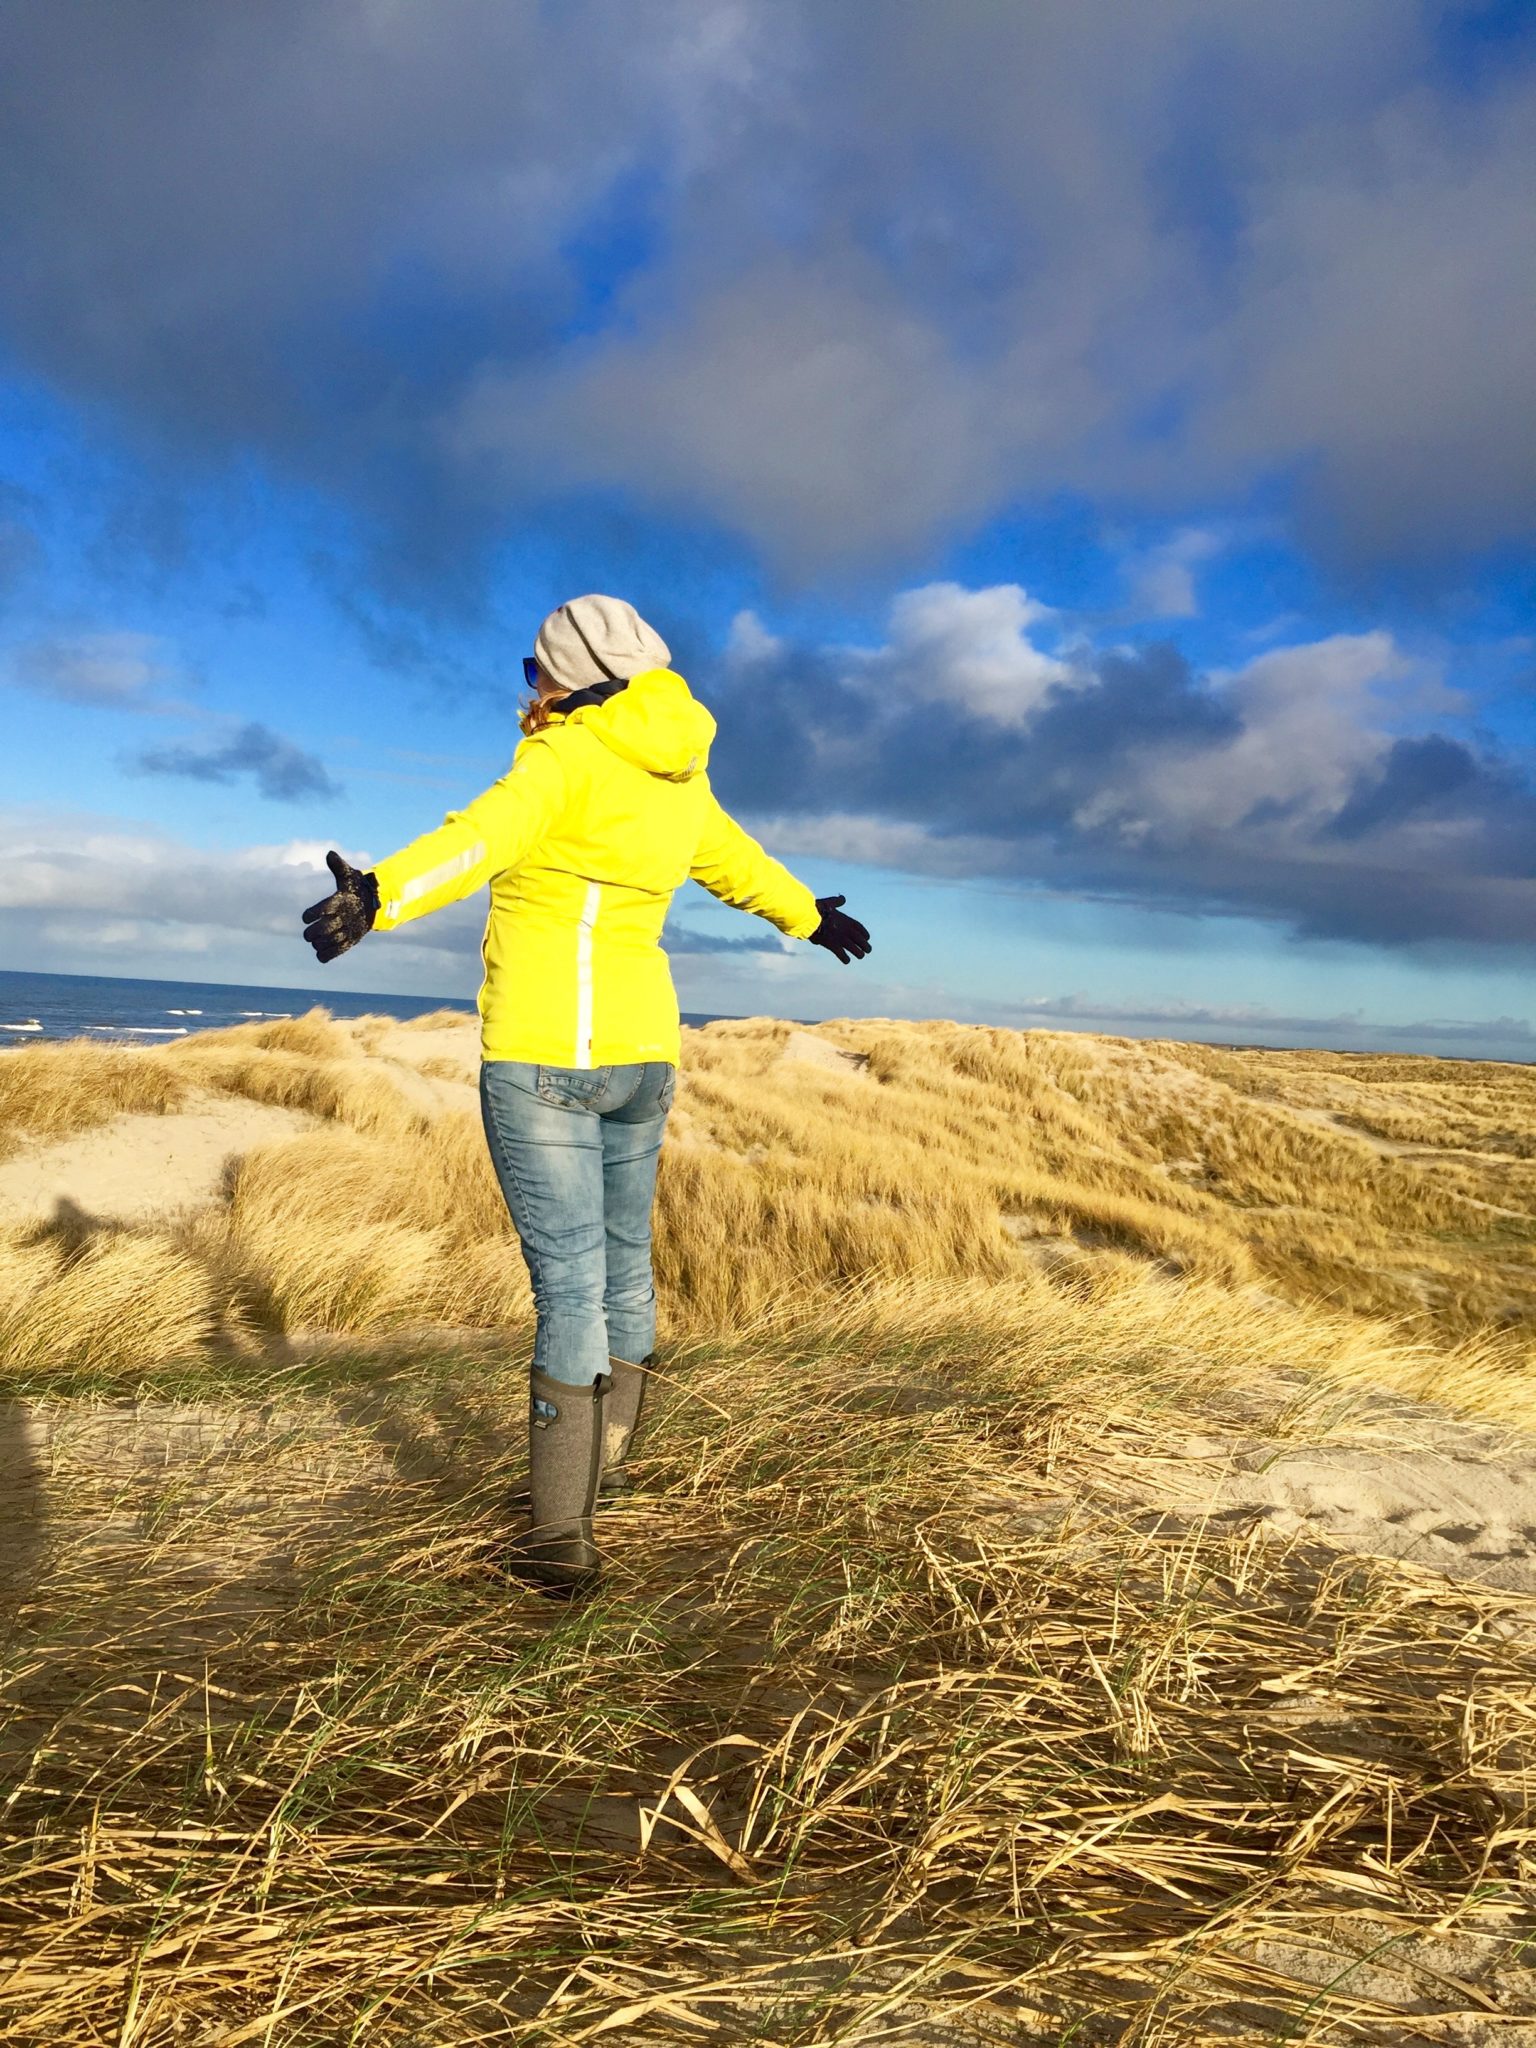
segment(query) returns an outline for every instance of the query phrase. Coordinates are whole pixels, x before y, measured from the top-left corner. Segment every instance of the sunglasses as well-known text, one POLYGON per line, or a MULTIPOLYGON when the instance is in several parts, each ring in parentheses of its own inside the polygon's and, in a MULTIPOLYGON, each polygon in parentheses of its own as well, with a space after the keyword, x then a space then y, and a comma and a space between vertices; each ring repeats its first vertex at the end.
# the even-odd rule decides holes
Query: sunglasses
POLYGON ((539 677, 539 665, 536 657, 531 655, 523 657, 522 664, 526 687, 531 691, 537 692, 539 677))

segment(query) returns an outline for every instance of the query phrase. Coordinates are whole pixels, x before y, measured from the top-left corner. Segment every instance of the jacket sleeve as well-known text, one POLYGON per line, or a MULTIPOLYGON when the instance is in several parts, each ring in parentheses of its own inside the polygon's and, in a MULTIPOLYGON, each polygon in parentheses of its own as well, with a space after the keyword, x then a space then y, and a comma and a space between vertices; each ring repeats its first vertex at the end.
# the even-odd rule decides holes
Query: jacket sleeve
POLYGON ((388 931, 470 895, 497 874, 518 864, 556 821, 567 800, 566 775, 555 749, 545 744, 523 744, 508 773, 460 811, 449 812, 442 826, 420 837, 374 866, 381 901, 374 928, 388 931))
POLYGON ((772 857, 725 811, 711 791, 708 795, 704 825, 690 869, 691 877, 720 900, 763 917, 791 937, 806 938, 818 927, 821 915, 809 888, 772 857))

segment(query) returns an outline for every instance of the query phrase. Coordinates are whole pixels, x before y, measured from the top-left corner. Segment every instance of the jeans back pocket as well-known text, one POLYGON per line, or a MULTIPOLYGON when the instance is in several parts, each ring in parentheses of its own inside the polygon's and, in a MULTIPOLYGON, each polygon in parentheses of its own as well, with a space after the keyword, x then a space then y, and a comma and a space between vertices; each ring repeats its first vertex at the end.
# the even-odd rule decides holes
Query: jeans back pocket
POLYGON ((558 1105, 577 1108, 588 1107, 607 1092, 611 1079, 611 1066, 577 1069, 539 1065, 537 1079, 537 1091, 541 1099, 558 1105))

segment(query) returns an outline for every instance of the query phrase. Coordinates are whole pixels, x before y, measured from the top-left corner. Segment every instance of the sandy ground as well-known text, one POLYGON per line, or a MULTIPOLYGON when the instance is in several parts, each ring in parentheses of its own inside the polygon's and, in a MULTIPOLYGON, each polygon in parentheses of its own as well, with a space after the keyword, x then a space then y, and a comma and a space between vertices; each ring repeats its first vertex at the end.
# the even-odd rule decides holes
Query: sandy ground
POLYGON ((89 1131, 49 1144, 33 1144, 0 1164, 0 1230, 55 1217, 63 1206, 102 1220, 133 1222, 197 1209, 219 1197, 228 1164, 259 1145, 292 1137, 317 1126, 320 1120, 306 1113, 235 1099, 212 1097, 174 1115, 128 1114, 89 1131))
MULTIPOLYGON (((191 1212, 219 1198, 233 1165, 249 1150, 318 1128, 323 1120, 307 1113, 211 1094, 173 1115, 129 1114, 85 1132, 51 1143, 32 1142, 0 1164, 0 1231, 19 1228, 73 1210, 96 1220, 131 1223, 191 1212)), ((432 1114, 474 1106, 478 1061, 477 1020, 468 1017, 462 1025, 417 1032, 394 1026, 373 1038, 370 1055, 413 1106, 432 1114)), ((350 1029, 361 1055, 366 1050, 357 1026, 350 1029)))
POLYGON ((834 1071, 860 1071, 868 1064, 867 1057, 839 1048, 824 1037, 809 1031, 797 1029, 791 1032, 780 1056, 781 1063, 799 1063, 817 1066, 834 1071))
POLYGON ((1338 1439, 1303 1443, 1237 1434, 1190 1437, 1177 1444, 1166 1499, 1185 1518, 1263 1526, 1278 1538, 1316 1538, 1338 1549, 1407 1562, 1457 1579, 1524 1593, 1536 1593, 1536 1440, 1507 1428, 1477 1423, 1433 1407, 1384 1395, 1376 1398, 1373 1414, 1338 1430, 1338 1439))
POLYGON ((466 1017, 461 1023, 424 1030, 393 1024, 381 1031, 354 1023, 348 1026, 355 1043, 375 1061, 384 1065, 396 1083, 414 1104, 431 1109, 464 1106, 463 1090, 477 1088, 480 1059, 478 1018, 466 1017))
POLYGON ((399 1024, 390 1025, 375 1042, 377 1053, 418 1066, 442 1060, 451 1061, 461 1067, 463 1079, 471 1083, 475 1080, 479 1062, 479 1024, 477 1018, 466 1015, 460 1023, 426 1029, 412 1028, 399 1024))

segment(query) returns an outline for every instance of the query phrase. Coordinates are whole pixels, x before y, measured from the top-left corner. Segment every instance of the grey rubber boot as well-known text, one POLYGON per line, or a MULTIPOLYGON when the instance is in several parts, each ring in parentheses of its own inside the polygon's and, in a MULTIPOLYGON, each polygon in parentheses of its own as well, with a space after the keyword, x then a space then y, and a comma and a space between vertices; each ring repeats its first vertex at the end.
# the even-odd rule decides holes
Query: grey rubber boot
POLYGON ((612 1383, 609 1375, 600 1375, 589 1389, 559 1382, 533 1371, 530 1378, 529 1481, 530 1520, 528 1529, 513 1542, 506 1555, 507 1569, 552 1599, 570 1599, 591 1590, 600 1576, 600 1557, 593 1539, 592 1514, 602 1470, 605 1442, 605 1410, 612 1383))
POLYGON ((638 1365, 611 1355, 609 1359, 611 1386, 605 1405, 603 1469, 599 1492, 601 1499, 607 1501, 621 1498, 633 1490, 626 1463, 630 1446, 640 1415, 649 1378, 649 1359, 638 1365))

